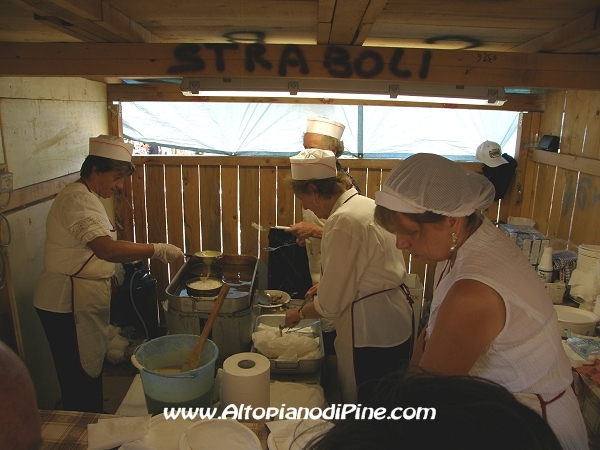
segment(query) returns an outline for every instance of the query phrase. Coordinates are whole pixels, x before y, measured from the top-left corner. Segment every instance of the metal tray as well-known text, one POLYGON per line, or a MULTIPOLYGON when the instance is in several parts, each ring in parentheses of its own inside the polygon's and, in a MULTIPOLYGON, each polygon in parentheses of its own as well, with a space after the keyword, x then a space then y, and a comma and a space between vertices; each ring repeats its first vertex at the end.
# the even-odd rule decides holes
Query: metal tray
MULTIPOLYGON (((270 373, 277 373, 313 374, 320 372, 325 353, 321 325, 322 324, 318 323, 311 326, 314 336, 319 338, 320 357, 315 359, 306 359, 295 361, 286 361, 269 358, 270 364, 270 373)), ((277 327, 285 323, 285 314, 268 314, 258 316, 255 323, 254 331, 257 331, 260 324, 264 324, 273 327, 277 327)), ((314 321, 314 319, 302 319, 298 326, 304 325, 314 321)), ((253 344, 250 351, 258 353, 253 344)))
MULTIPOLYGON (((258 260, 255 256, 225 254, 215 262, 223 269, 222 280, 231 287, 219 313, 221 314, 229 314, 247 309, 251 305, 255 288, 255 283, 258 264, 258 260)), ((202 260, 192 256, 183 265, 166 288, 169 307, 177 311, 190 313, 205 312, 210 312, 217 296, 201 297, 190 295, 187 291, 186 282, 191 278, 198 276, 189 272, 188 268, 202 260)))

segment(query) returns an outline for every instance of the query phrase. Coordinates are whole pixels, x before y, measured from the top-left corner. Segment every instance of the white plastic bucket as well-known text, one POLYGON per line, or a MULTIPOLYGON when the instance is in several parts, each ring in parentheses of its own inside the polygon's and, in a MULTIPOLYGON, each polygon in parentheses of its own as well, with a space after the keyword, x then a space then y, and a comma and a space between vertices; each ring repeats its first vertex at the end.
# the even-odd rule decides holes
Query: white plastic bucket
POLYGON ((180 373, 163 373, 155 371, 168 367, 181 367, 198 341, 199 335, 176 334, 156 338, 141 345, 137 348, 132 356, 132 363, 139 369, 148 412, 154 415, 163 413, 164 408, 204 408, 212 406, 212 395, 215 373, 215 362, 218 356, 218 348, 212 340, 206 340, 200 359, 200 365, 196 370, 180 373))

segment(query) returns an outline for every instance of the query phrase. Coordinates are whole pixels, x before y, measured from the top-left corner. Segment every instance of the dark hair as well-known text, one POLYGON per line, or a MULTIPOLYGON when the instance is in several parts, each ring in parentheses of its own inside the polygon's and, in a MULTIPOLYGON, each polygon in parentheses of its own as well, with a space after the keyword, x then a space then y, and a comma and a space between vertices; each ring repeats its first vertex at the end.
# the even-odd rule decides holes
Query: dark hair
POLYGON ((304 450, 372 450, 407 448, 484 449, 536 450, 561 449, 560 443, 549 425, 534 411, 521 403, 502 386, 482 378, 467 376, 439 376, 422 372, 408 375, 404 369, 390 374, 378 381, 374 395, 367 406, 375 408, 386 407, 386 416, 395 408, 435 408, 435 419, 386 419, 380 420, 347 418, 338 422, 327 432, 310 443, 304 450))
MULTIPOLYGON (((388 231, 392 233, 409 234, 409 230, 407 230, 398 223, 397 217, 400 215, 404 216, 421 226, 427 223, 439 223, 447 217, 446 216, 429 211, 422 213, 402 213, 394 211, 380 205, 377 205, 374 212, 375 222, 388 231)), ((467 216, 466 225, 468 226, 474 223, 477 219, 477 213, 473 212, 471 215, 467 216)))
POLYGON ((80 171, 80 176, 85 179, 89 178, 92 172, 94 166, 101 173, 113 171, 122 176, 132 175, 135 170, 135 166, 132 162, 111 159, 94 155, 88 155, 82 164, 80 171))
POLYGON ((328 199, 337 194, 342 193, 352 187, 352 182, 347 173, 342 170, 338 170, 336 177, 322 179, 294 180, 288 177, 287 182, 295 194, 309 194, 314 191, 324 198, 328 199))

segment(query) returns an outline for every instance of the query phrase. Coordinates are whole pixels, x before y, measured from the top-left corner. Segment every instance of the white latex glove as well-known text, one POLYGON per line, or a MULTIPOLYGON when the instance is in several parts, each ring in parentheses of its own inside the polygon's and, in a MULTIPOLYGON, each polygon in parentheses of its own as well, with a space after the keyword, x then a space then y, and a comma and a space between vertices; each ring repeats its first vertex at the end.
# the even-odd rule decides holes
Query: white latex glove
POLYGON ((178 247, 174 245, 166 243, 154 243, 154 253, 151 258, 154 259, 158 259, 165 263, 171 263, 176 259, 184 256, 183 251, 178 247))

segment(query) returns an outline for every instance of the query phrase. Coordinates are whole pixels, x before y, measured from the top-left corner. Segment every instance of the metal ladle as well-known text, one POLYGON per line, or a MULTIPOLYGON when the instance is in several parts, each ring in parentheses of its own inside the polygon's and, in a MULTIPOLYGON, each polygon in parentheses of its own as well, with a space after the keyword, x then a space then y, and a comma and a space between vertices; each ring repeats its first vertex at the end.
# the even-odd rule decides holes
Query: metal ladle
POLYGON ((258 290, 256 293, 256 296, 258 304, 266 306, 270 306, 272 305, 272 301, 270 295, 262 290, 258 290))

